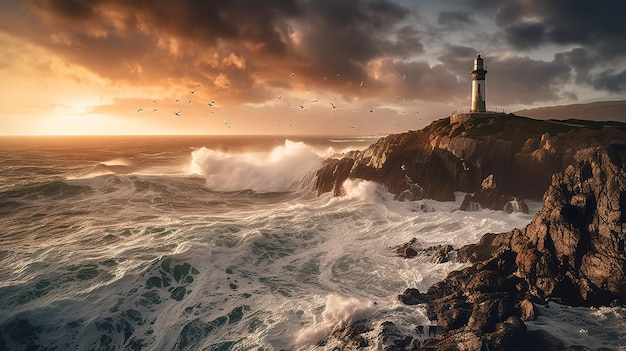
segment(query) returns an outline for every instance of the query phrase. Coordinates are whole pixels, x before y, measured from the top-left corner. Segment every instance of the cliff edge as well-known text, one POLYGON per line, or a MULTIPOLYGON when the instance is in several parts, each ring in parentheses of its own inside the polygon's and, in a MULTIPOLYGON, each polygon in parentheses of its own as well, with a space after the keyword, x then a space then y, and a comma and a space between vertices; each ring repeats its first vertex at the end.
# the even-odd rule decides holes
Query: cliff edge
POLYGON ((509 114, 500 117, 471 120, 460 123, 450 123, 449 117, 434 122, 422 130, 390 135, 381 139, 363 151, 353 152, 340 159, 329 159, 317 173, 315 188, 319 194, 332 191, 337 197, 343 193, 342 184, 347 179, 362 179, 376 182, 384 186, 400 200, 413 200, 428 198, 443 201, 454 200, 454 191, 473 193, 480 191, 486 178, 497 179, 499 197, 503 194, 524 198, 540 198, 550 184, 551 176, 575 162, 574 154, 582 149, 622 142, 626 144, 626 124, 613 122, 609 125, 599 122, 571 120, 566 122, 538 120, 509 114))

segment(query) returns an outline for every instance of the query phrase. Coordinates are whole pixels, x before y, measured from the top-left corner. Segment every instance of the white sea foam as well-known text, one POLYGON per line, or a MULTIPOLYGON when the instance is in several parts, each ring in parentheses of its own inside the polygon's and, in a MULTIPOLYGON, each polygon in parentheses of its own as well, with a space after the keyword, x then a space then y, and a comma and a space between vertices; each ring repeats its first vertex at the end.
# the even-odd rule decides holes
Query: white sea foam
POLYGON ((295 343, 296 347, 300 347, 314 345, 326 339, 335 328, 348 325, 354 322, 371 317, 378 307, 371 301, 338 295, 333 293, 326 296, 322 312, 312 311, 312 323, 306 327, 297 332, 295 336, 295 343))
POLYGON ((626 350, 626 309, 617 307, 602 307, 598 308, 574 307, 552 303, 547 306, 536 305, 538 313, 537 320, 526 322, 528 330, 544 330, 561 340, 566 346, 579 345, 593 350, 603 348, 618 350, 626 350))
POLYGON ((382 200, 384 201, 385 193, 383 189, 380 185, 376 183, 371 181, 367 181, 356 179, 347 179, 343 184, 343 188, 345 192, 345 199, 350 200, 357 200, 365 202, 372 203, 378 202, 382 200))
POLYGON ((218 191, 228 191, 251 190, 262 193, 269 192, 281 192, 290 190, 307 174, 321 167, 321 159, 312 148, 301 142, 294 142, 286 140, 284 145, 277 147, 268 154, 253 153, 231 154, 213 150, 203 147, 192 152, 192 164, 189 170, 193 173, 202 175, 206 180, 207 188, 218 191))
MULTIPOLYGON (((409 260, 395 256, 394 247, 415 238, 422 247, 447 243, 457 247, 476 241, 486 232, 502 232, 528 224, 533 215, 495 211, 462 212, 457 210, 464 195, 459 193, 455 202, 420 201, 412 202, 393 202, 393 195, 371 182, 350 180, 345 185, 347 195, 338 199, 327 193, 317 198, 311 188, 310 174, 320 165, 320 155, 303 143, 286 142, 275 149, 243 148, 231 153, 201 147, 200 139, 190 159, 189 148, 176 147, 178 159, 169 146, 134 144, 141 162, 134 158, 132 167, 141 168, 141 172, 111 174, 40 185, 45 176, 9 199, 17 205, 4 217, 0 256, 0 328, 32 331, 24 340, 57 349, 132 348, 142 343, 144 350, 179 349, 262 349, 322 350, 318 344, 337 328, 365 317, 375 326, 390 319, 406 334, 414 333, 416 325, 430 325, 423 306, 402 306, 396 296, 410 286, 423 291, 451 271, 465 266, 458 262, 434 263, 426 257, 409 260), (172 168, 183 163, 192 164, 194 173, 172 168), (17 320, 28 320, 34 327, 24 330, 17 320), (166 175, 143 173, 163 167, 166 175), (309 187, 298 188, 303 180, 309 187)), ((593 336, 596 332, 592 322, 576 324, 576 333, 593 336)), ((78 161, 61 174, 65 175, 90 168, 78 154, 78 161)), ((612 314, 598 309, 598 323, 617 323, 612 314)), ((115 149, 99 159, 114 159, 119 150, 115 149)), ((7 348, 25 349, 28 345, 8 344, 7 348)), ((541 206, 539 202, 530 204, 533 212, 541 206)))

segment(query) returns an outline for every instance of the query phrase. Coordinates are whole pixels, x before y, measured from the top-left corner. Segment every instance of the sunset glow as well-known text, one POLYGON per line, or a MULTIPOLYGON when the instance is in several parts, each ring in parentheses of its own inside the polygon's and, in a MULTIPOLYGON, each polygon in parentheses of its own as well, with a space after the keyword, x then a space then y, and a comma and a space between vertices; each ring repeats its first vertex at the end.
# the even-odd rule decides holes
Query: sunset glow
POLYGON ((470 82, 469 68, 476 53, 481 52, 489 67, 489 105, 512 111, 540 106, 620 99, 626 90, 626 49, 623 39, 626 26, 617 16, 625 5, 616 1, 605 2, 590 11, 591 3, 571 2, 547 5, 539 1, 451 1, 447 2, 394 0, 343 1, 227 2, 204 1, 160 2, 25 0, 0 3, 0 44, 4 49, 0 62, 0 135, 47 134, 378 134, 418 129, 461 108, 469 108, 470 82))

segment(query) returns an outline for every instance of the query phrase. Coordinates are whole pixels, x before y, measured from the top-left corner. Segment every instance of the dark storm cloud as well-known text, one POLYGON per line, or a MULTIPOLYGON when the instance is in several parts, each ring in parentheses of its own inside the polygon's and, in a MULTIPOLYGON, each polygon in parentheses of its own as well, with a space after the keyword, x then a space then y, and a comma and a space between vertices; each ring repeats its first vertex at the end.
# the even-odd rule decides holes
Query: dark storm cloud
POLYGON ((608 70, 600 73, 594 78, 593 82, 593 86, 599 89, 606 90, 610 92, 617 93, 622 93, 626 92, 626 71, 616 72, 612 70, 608 70))
POLYGON ((71 60, 115 80, 159 82, 174 77, 191 81, 215 79, 220 73, 232 81, 229 89, 241 89, 240 83, 263 79, 265 86, 295 86, 314 81, 327 88, 340 90, 348 81, 357 83, 368 78, 367 64, 373 60, 387 56, 391 58, 412 55, 423 51, 419 33, 410 25, 411 11, 389 0, 280 0, 274 1, 236 0, 230 1, 212 0, 198 1, 194 0, 172 1, 148 0, 25 0, 26 7, 47 23, 38 32, 29 34, 31 40, 50 48, 71 60), (61 37, 65 40, 50 40, 51 31, 57 39, 61 37), (342 79, 323 79, 340 75, 342 79), (128 69, 140 65, 142 70, 128 69), (256 75, 263 71, 262 78, 256 75))
POLYGON ((626 2, 618 0, 610 0, 599 2, 576 0, 558 0, 552 1, 532 0, 526 1, 508 0, 501 2, 494 2, 490 4, 497 6, 496 23, 504 29, 511 45, 517 48, 527 48, 530 41, 536 41, 536 45, 548 43, 586 45, 604 50, 611 47, 614 54, 626 54, 626 44, 622 38, 626 30, 626 22, 622 18, 626 10, 626 2))
POLYGON ((543 24, 539 23, 520 23, 506 27, 506 37, 509 42, 513 43, 514 46, 519 49, 529 49, 538 47, 543 43, 545 35, 545 28, 543 24))
POLYGON ((74 0, 51 0, 47 1, 41 0, 33 0, 31 1, 27 1, 28 4, 39 10, 43 13, 49 13, 60 18, 71 21, 78 20, 86 20, 94 17, 93 8, 89 4, 74 0))
POLYGON ((561 97, 560 87, 570 79, 571 69, 569 65, 557 59, 549 62, 545 61, 534 60, 528 57, 509 57, 498 60, 494 58, 487 58, 487 62, 491 62, 489 67, 498 74, 493 75, 490 80, 491 94, 499 104, 528 104, 536 102, 543 102, 557 100, 561 97))
POLYGON ((454 30, 463 28, 469 25, 474 24, 474 20, 470 17, 472 16, 467 12, 459 11, 443 11, 439 13, 438 20, 438 24, 443 27, 447 29, 452 29, 454 30))
POLYGON ((539 49, 548 44, 571 46, 573 48, 566 52, 557 54, 557 58, 568 64, 574 71, 575 82, 585 84, 597 89, 614 93, 626 91, 626 73, 612 69, 617 64, 623 63, 626 56, 626 22, 623 17, 626 12, 626 2, 619 0, 610 0, 598 2, 582 0, 556 0, 552 1, 534 0, 521 1, 517 0, 496 1, 482 0, 473 0, 473 6, 492 9, 497 12, 496 23, 502 30, 509 45, 518 50, 539 49))
MULTIPOLYGON (((571 67, 562 56, 557 56, 551 61, 541 61, 519 56, 495 57, 483 54, 488 72, 494 72, 487 74, 487 103, 492 105, 525 104, 531 104, 537 102, 545 102, 558 99, 566 93, 561 90, 562 85, 570 79, 571 67)), ((458 46, 449 46, 438 59, 448 67, 455 67, 454 72, 462 82, 461 89, 450 89, 460 98, 466 99, 469 95, 471 62, 476 58, 476 53, 473 48, 458 46)))

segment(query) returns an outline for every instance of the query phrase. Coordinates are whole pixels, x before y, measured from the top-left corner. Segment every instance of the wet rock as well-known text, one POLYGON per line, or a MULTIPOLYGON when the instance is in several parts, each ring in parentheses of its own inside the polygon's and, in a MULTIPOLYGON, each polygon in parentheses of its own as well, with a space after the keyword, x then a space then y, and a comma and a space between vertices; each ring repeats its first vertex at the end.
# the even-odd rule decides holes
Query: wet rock
POLYGON ((364 335, 374 329, 369 325, 369 321, 364 319, 345 326, 341 326, 334 330, 331 334, 331 338, 333 338, 342 341, 344 345, 356 348, 362 348, 370 346, 370 342, 369 338, 364 335))
POLYGON ((413 258, 417 256, 427 259, 435 263, 444 263, 449 261, 455 251, 451 245, 438 245, 430 246, 425 248, 421 247, 416 238, 412 238, 409 242, 396 247, 395 251, 398 256, 405 258, 413 258))
POLYGON ((403 335, 394 323, 389 321, 386 321, 381 324, 381 330, 378 336, 379 341, 380 339, 379 348, 382 344, 382 350, 387 351, 405 350, 409 346, 413 340, 412 337, 403 335))
POLYGON ((577 164, 569 166, 564 172, 554 176, 551 186, 544 196, 544 207, 525 230, 517 232, 511 243, 511 248, 518 253, 518 271, 534 288, 534 294, 542 298, 547 298, 574 305, 606 305, 615 299, 623 300, 626 296, 626 255, 624 249, 626 238, 626 222, 623 215, 626 211, 625 195, 626 191, 626 145, 615 145, 602 149, 585 149, 577 155, 577 164))
POLYGON ((397 255, 404 258, 411 258, 417 256, 418 253, 416 248, 415 248, 417 240, 416 238, 412 238, 410 241, 397 247, 396 248, 395 250, 397 255))
POLYGON ((521 315, 520 317, 522 321, 531 321, 535 319, 536 318, 536 314, 535 310, 534 305, 530 300, 526 299, 520 302, 521 315))
MULTIPOLYGON (((426 198, 442 201, 454 201, 454 192, 476 193, 482 190, 484 179, 493 174, 500 195, 507 195, 505 200, 493 194, 489 195, 491 205, 481 207, 524 211, 522 198, 540 198, 550 185, 552 174, 562 171, 567 166, 576 162, 573 156, 580 149, 605 145, 616 140, 626 140, 626 125, 616 124, 606 129, 601 123, 583 122, 576 126, 526 118, 510 114, 501 117, 467 121, 460 124, 450 124, 450 118, 439 119, 422 130, 390 135, 380 139, 365 150, 352 152, 339 159, 328 160, 317 173, 315 188, 319 194, 330 192, 337 196, 343 195, 343 183, 347 178, 369 180, 381 184, 400 201, 413 201, 426 198)), ((471 201, 466 205, 467 209, 478 209, 479 201, 471 201)), ((492 189, 487 181, 485 189, 492 189)))
POLYGON ((554 176, 550 187, 544 197, 544 206, 527 227, 500 234, 486 234, 477 244, 467 245, 457 252, 463 262, 473 262, 472 266, 451 273, 442 281, 434 284, 425 295, 406 290, 404 300, 426 301, 429 318, 437 321, 441 334, 423 344, 431 350, 465 349, 470 350, 522 350, 526 349, 563 350, 563 344, 548 333, 526 330, 523 321, 535 319, 534 304, 552 301, 573 305, 598 306, 626 300, 626 252, 624 248, 626 237, 626 144, 581 150, 575 157, 577 162, 554 176))
POLYGON ((418 289, 410 288, 405 290, 402 294, 398 295, 398 299, 403 303, 407 305, 414 305, 426 303, 430 301, 428 295, 421 293, 418 289))
POLYGON ((418 252, 413 248, 409 246, 406 246, 399 248, 396 250, 397 255, 404 258, 411 258, 417 256, 418 252))
POLYGON ((466 195, 463 202, 460 207, 460 210, 465 211, 476 211, 483 208, 495 210, 501 210, 507 213, 519 212, 524 213, 528 213, 529 210, 527 204, 520 198, 506 194, 499 187, 494 174, 490 174, 487 178, 484 179, 481 185, 481 189, 475 193, 466 195))
POLYGON ((433 256, 434 262, 437 263, 443 263, 448 262, 451 258, 453 252, 455 252, 454 247, 450 245, 435 245, 437 246, 432 246, 427 249, 427 251, 432 251, 434 255, 433 256))
POLYGON ((352 350, 370 347, 377 345, 377 349, 388 351, 397 351, 410 349, 414 349, 414 347, 419 341, 410 336, 404 335, 393 322, 386 321, 374 328, 370 320, 364 319, 347 325, 339 326, 331 332, 329 338, 318 343, 317 346, 326 346, 339 343, 343 347, 339 348, 335 347, 334 350, 352 350))

